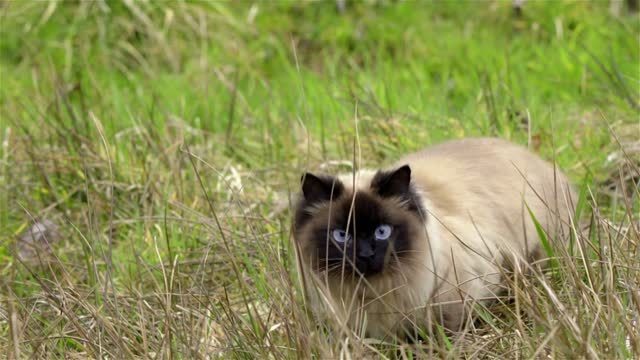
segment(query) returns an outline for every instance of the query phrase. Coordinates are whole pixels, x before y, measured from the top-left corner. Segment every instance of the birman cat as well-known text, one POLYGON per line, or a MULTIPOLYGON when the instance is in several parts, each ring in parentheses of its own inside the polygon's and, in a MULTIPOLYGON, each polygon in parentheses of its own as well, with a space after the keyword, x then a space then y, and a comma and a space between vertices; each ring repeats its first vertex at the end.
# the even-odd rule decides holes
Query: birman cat
POLYGON ((543 257, 544 251, 533 220, 537 221, 548 237, 564 241, 568 238, 576 196, 566 176, 552 165, 523 147, 502 140, 489 138, 470 138, 442 143, 403 157, 395 165, 383 170, 364 170, 337 176, 305 174, 302 179, 302 190, 294 218, 294 237, 298 251, 298 257, 307 287, 317 289, 311 300, 316 313, 332 317, 344 325, 373 337, 381 338, 412 333, 417 328, 432 326, 436 323, 453 332, 461 330, 467 322, 470 307, 496 299, 504 288, 504 269, 518 263, 530 263, 543 257))

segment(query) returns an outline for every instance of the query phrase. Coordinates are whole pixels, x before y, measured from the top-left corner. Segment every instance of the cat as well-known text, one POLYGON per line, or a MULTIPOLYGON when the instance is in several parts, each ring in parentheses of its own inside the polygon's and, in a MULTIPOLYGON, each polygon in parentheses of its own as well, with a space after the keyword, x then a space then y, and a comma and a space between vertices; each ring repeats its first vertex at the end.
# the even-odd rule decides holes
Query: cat
POLYGON ((469 309, 476 303, 484 304, 496 299, 504 288, 504 268, 517 263, 531 262, 543 258, 544 251, 531 215, 551 238, 566 240, 571 230, 571 217, 575 209, 575 193, 566 176, 557 169, 523 147, 495 138, 468 138, 442 143, 403 157, 393 166, 384 170, 362 170, 336 176, 304 174, 301 183, 302 190, 295 211, 293 231, 302 277, 315 313, 338 320, 340 325, 374 338, 415 334, 415 330, 439 324, 449 331, 460 333, 468 322, 469 309))

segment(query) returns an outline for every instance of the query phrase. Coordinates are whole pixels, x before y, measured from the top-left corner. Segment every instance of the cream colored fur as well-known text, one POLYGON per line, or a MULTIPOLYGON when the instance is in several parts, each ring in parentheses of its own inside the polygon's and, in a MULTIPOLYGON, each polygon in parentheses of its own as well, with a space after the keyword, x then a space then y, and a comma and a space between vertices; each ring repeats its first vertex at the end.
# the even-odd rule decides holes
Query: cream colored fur
MULTIPOLYGON (((466 311, 471 304, 495 299, 503 285, 503 265, 507 263, 525 262, 542 254, 540 241, 528 211, 527 205, 550 238, 561 239, 567 237, 576 198, 567 178, 558 170, 524 148, 498 139, 481 138, 457 140, 430 147, 401 159, 395 166, 410 164, 412 183, 420 192, 427 219, 422 238, 413 240, 420 244, 413 259, 385 275, 368 279, 345 279, 320 275, 307 277, 320 291, 319 296, 312 296, 313 302, 347 326, 377 338, 396 334, 415 325, 426 327, 438 320, 451 330, 459 330, 464 323, 466 311)), ((367 192, 375 171, 363 170, 356 174, 355 189, 367 192)), ((346 174, 339 177, 347 189, 353 190, 353 174, 346 174)))

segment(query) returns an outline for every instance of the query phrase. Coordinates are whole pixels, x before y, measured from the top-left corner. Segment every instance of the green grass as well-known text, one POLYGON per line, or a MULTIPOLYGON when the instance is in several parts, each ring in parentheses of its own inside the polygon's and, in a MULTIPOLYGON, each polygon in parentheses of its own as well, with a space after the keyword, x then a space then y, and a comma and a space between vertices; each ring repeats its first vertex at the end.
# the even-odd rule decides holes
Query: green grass
POLYGON ((116 0, 112 1, 0 2, 0 289, 0 350, 12 357, 298 358, 331 358, 347 350, 355 358, 379 352, 390 358, 426 354, 440 357, 499 358, 561 357, 637 358, 640 352, 639 168, 640 20, 636 12, 611 13, 609 1, 527 1, 519 17, 507 1, 460 2, 352 1, 339 13, 334 2, 168 2, 116 0), (406 152, 449 139, 478 135, 502 137, 526 145, 563 169, 582 190, 584 232, 575 233, 576 257, 561 249, 545 249, 556 256, 553 276, 516 276, 510 301, 478 314, 484 321, 462 338, 449 338, 443 333, 421 344, 372 345, 355 334, 328 332, 310 316, 301 290, 290 233, 291 202, 304 170, 338 171, 337 160, 373 167, 387 164, 406 152), (18 262, 14 249, 18 236, 36 220, 51 219, 60 226, 61 239, 53 245, 55 254, 39 261, 18 262))

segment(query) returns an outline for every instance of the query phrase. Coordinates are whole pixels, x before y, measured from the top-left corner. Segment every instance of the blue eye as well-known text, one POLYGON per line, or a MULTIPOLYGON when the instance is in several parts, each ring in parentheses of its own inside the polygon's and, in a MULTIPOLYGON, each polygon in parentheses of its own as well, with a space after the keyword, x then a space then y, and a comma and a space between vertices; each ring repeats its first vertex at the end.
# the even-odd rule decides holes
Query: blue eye
POLYGON ((350 240, 351 237, 350 234, 346 233, 346 231, 339 229, 335 229, 332 231, 332 235, 336 242, 340 243, 344 243, 346 241, 350 240))
POLYGON ((375 231, 375 236, 376 240, 385 240, 389 238, 391 234, 392 230, 391 226, 386 224, 382 224, 377 227, 375 231))

